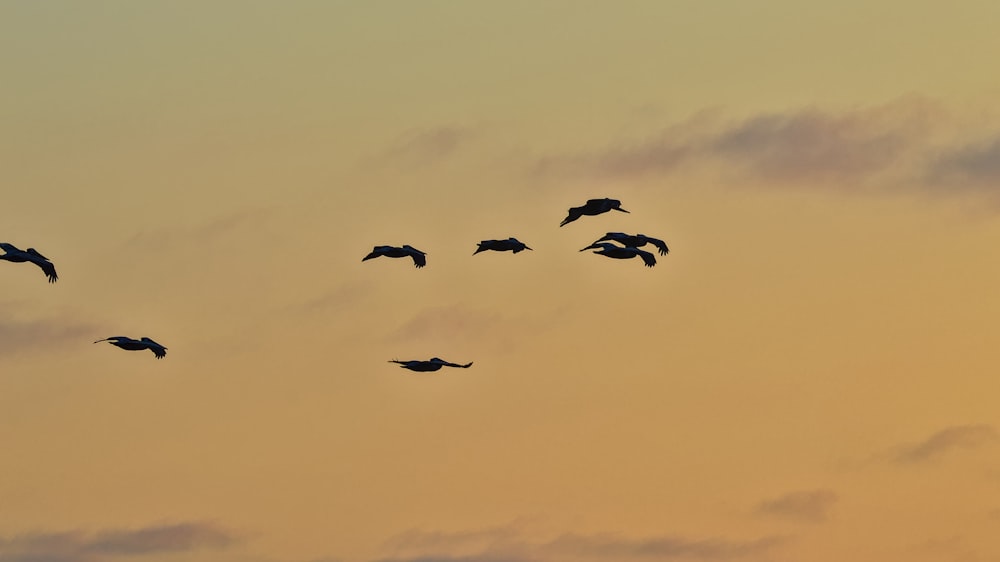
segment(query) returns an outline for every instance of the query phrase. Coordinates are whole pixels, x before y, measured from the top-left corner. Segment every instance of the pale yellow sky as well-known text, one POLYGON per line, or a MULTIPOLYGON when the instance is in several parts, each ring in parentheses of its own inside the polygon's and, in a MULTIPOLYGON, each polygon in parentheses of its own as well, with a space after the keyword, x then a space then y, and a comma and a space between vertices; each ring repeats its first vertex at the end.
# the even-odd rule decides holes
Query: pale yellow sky
POLYGON ((32 264, 0 264, 0 561, 519 562, 746 561, 909 562, 1000 559, 1000 417, 995 410, 1000 270, 991 256, 1000 231, 994 190, 1000 181, 1000 77, 994 68, 1000 5, 990 2, 843 2, 828 6, 777 0, 761 2, 114 2, 0 3, 0 186, 0 241, 36 248, 54 261, 61 279, 52 286, 32 264), (578 251, 610 230, 664 238, 672 250, 653 268, 578 251), (165 360, 92 342, 111 335, 150 336, 170 348, 165 360), (617 197, 627 210, 558 225, 568 209, 594 197, 617 197), (360 262, 373 246, 410 244, 428 253, 426 268, 387 258, 360 262), (474 366, 414 374, 386 361, 436 356, 474 366), (472 255, 479 240, 513 236, 533 252, 472 255))

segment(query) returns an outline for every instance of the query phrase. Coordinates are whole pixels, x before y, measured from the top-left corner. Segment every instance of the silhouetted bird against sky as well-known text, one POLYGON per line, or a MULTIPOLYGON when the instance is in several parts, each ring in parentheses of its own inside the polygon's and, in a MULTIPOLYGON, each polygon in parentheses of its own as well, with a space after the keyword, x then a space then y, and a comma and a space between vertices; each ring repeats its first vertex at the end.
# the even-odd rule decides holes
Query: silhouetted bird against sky
POLYGON ((602 248, 592 253, 598 254, 617 259, 628 259, 640 256, 647 267, 653 267, 656 263, 656 258, 652 253, 632 247, 623 247, 607 242, 603 242, 593 244, 579 251, 597 248, 602 248))
POLYGON ((664 241, 641 234, 631 235, 625 233, 615 232, 609 232, 594 243, 605 241, 615 241, 627 247, 639 248, 645 245, 650 244, 656 247, 661 255, 667 255, 670 251, 664 241))
POLYGON ((385 246, 375 246, 374 250, 361 260, 364 261, 382 256, 395 258, 406 257, 412 257, 415 267, 420 268, 424 267, 426 263, 425 253, 408 245, 401 246, 403 247, 385 246))
POLYGON ((604 198, 602 199, 589 199, 584 206, 570 208, 568 212, 568 216, 560 223, 560 227, 565 225, 578 219, 584 215, 592 216, 615 210, 627 213, 630 211, 625 210, 620 207, 621 201, 614 199, 604 198))
POLYGON ((463 365, 449 362, 436 357, 426 361, 418 360, 401 361, 397 360, 390 360, 389 362, 400 364, 401 368, 408 369, 414 371, 421 372, 438 371, 442 366, 462 368, 469 368, 473 363, 471 362, 463 365))
POLYGON ((147 337, 143 337, 138 340, 123 336, 116 336, 94 341, 95 344, 105 341, 122 349, 134 351, 149 349, 153 352, 157 359, 162 359, 166 354, 167 349, 153 340, 147 337))
POLYGON ((505 240, 485 240, 478 243, 478 247, 473 255, 486 250, 501 251, 511 251, 515 254, 524 250, 533 250, 515 238, 511 237, 505 240))
POLYGON ((7 253, 0 255, 0 259, 17 263, 30 262, 40 267, 47 277, 50 283, 56 282, 59 279, 54 266, 48 259, 33 248, 29 248, 24 252, 13 245, 8 243, 0 243, 0 249, 2 249, 7 253))

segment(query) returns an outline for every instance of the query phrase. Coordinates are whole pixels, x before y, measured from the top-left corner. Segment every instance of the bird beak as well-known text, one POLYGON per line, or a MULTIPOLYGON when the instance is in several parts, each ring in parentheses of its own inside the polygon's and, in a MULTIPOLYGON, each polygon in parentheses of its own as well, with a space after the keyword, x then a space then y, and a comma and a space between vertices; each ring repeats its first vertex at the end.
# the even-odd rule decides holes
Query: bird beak
POLYGON ((625 213, 629 213, 630 212, 626 210, 619 207, 614 209, 625 213))
POLYGON ((525 246, 525 249, 530 250, 532 250, 532 248, 525 246))

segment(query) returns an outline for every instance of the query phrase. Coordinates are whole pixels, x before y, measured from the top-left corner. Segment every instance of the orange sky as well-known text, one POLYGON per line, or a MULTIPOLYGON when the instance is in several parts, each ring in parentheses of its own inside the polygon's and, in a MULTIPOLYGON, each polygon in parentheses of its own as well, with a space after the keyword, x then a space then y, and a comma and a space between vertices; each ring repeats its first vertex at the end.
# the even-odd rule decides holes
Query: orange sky
POLYGON ((1000 77, 994 69, 1000 4, 849 1, 822 7, 799 2, 421 2, 9 2, 0 4, 1 241, 37 249, 54 261, 61 279, 51 286, 32 264, 0 264, 0 561, 515 562, 749 561, 912 562, 1000 560, 1000 420, 996 405, 1000 266, 991 258, 1000 229, 995 188, 1000 182, 1000 77), (578 251, 610 230, 664 238, 672 250, 653 268, 578 251), (92 342, 111 335, 149 336, 170 348, 165 360, 92 342), (558 225, 568 209, 594 197, 617 197, 627 210, 558 225), (380 244, 411 244, 427 253, 428 266, 418 270, 407 260, 360 258, 380 244), (386 361, 436 357, 474 366, 415 374, 386 361), (535 251, 472 255, 479 240, 513 236, 535 251))

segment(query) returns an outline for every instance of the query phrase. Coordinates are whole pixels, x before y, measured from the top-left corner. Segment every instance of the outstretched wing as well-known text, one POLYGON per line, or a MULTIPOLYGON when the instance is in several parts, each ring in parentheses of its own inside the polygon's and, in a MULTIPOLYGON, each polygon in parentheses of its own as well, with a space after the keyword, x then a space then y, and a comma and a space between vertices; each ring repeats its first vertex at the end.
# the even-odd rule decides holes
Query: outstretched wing
POLYGON ((166 353, 166 348, 159 346, 149 346, 149 349, 153 352, 157 359, 161 359, 165 357, 166 353))
POLYGON ((53 264, 48 261, 43 259, 41 260, 33 259, 32 262, 39 266, 48 278, 49 283, 54 283, 58 280, 58 276, 55 268, 53 264))
POLYGON ((415 251, 411 251, 410 254, 414 262, 415 267, 420 268, 424 267, 426 264, 426 258, 423 252, 415 251))
POLYGON ((666 255, 669 253, 669 249, 665 242, 662 240, 647 237, 647 242, 655 246, 658 250, 661 255, 666 255))
POLYGON ((647 267, 652 267, 656 265, 656 258, 652 253, 637 249, 636 251, 643 261, 647 267))

